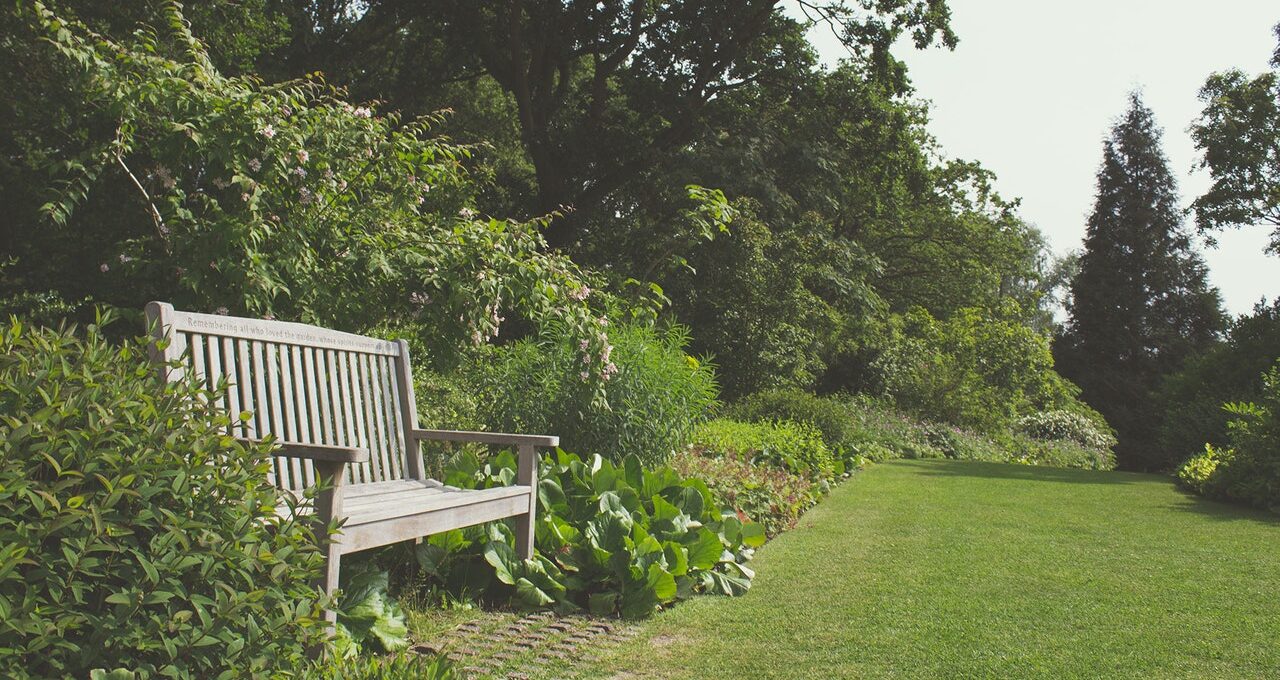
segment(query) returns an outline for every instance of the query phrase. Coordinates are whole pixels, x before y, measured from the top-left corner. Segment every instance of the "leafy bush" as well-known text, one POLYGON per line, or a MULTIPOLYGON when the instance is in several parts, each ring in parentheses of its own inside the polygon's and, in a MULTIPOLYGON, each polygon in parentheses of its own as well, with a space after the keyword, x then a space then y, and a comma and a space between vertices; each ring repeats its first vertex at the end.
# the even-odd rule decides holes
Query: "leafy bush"
POLYGON ((1116 443, 1115 436, 1105 426, 1105 420, 1100 424, 1101 417, 1091 418, 1081 413, 1063 410, 1052 410, 1025 415, 1017 421, 1017 431, 1035 439, 1050 441, 1057 440, 1073 441, 1082 446, 1102 450, 1110 450, 1116 443))
POLYGON ((276 518, 277 492, 267 484, 267 445, 244 445, 225 435, 229 420, 202 407, 200 400, 214 397, 192 384, 162 385, 149 365, 143 341, 111 346, 92 325, 83 333, 26 328, 14 321, 0 337, 0 675, 7 677, 50 676, 87 677, 91 669, 106 664, 135 671, 141 678, 160 675, 214 677, 223 672, 264 675, 293 670, 305 664, 307 648, 322 641, 321 597, 313 585, 325 561, 308 524, 276 518))
POLYGON ((994 462, 1005 462, 1056 467, 1109 470, 1115 468, 1115 456, 1110 450, 1084 446, 1072 440, 1040 440, 1018 433, 977 433, 951 425, 920 421, 879 400, 857 398, 851 401, 851 413, 855 429, 853 450, 859 455, 874 461, 892 458, 946 458, 994 462))
POLYGON ((785 420, 812 425, 820 432, 825 443, 837 456, 841 456, 855 441, 856 430, 848 403, 836 397, 821 397, 799 389, 776 389, 759 392, 726 409, 723 415, 729 419, 754 422, 785 420))
MULTIPOLYGON (((698 593, 737 595, 748 589, 754 573, 744 565, 766 537, 762 525, 740 520, 732 510, 722 511, 707 486, 699 480, 683 477, 669 467, 645 469, 638 458, 630 455, 618 466, 596 455, 585 461, 559 449, 543 457, 539 467, 539 506, 536 527, 537 556, 521 561, 512 548, 512 531, 503 522, 433 535, 417 549, 418 562, 436 584, 529 608, 551 607, 561 611, 587 610, 598 615, 620 614, 628 618, 646 617, 662 606, 698 593)), ((453 457, 445 483, 464 488, 485 488, 510 484, 515 475, 513 454, 505 452, 483 463, 467 452, 453 457)))
POLYGON ((1186 460, 1178 469, 1176 475, 1177 479, 1182 486, 1196 493, 1207 495, 1211 492, 1210 483, 1219 465, 1225 458, 1229 458, 1234 452, 1215 448, 1212 444, 1206 443, 1202 452, 1186 460))
POLYGON ((769 464, 796 474, 817 479, 828 479, 844 469, 837 470, 837 460, 823 440, 818 430, 809 424, 784 421, 753 423, 716 419, 700 425, 693 435, 694 452, 711 457, 732 457, 751 462, 769 464))
MULTIPOLYGON (((24 143, 23 177, 50 186, 40 217, 15 243, 15 262, 0 283, 55 291, 73 301, 90 292, 96 300, 135 309, 150 299, 168 299, 179 307, 294 319, 350 330, 368 328, 390 319, 424 325, 441 354, 497 336, 505 314, 514 312, 546 329, 586 340, 596 358, 600 349, 580 273, 572 261, 548 250, 541 232, 547 220, 520 222, 478 215, 473 206, 480 183, 463 166, 472 151, 431 133, 440 116, 408 121, 342 100, 343 94, 313 77, 270 86, 253 77, 226 77, 215 69, 203 45, 191 33, 177 3, 164 3, 153 30, 139 30, 120 43, 95 34, 67 17, 57 17, 40 3, 25 3, 4 12, 14 45, 30 45, 34 60, 56 76, 45 75, 51 98, 65 107, 41 118, 24 143)), ((579 368, 599 378, 606 362, 595 361, 579 368)))
POLYGON ((1178 478, 1192 489, 1207 496, 1280 512, 1280 361, 1264 374, 1260 403, 1230 403, 1223 406, 1233 417, 1228 426, 1229 448, 1206 447, 1204 452, 1188 460, 1179 471, 1178 478))
POLYGON ((919 307, 893 319, 890 337, 875 366, 882 377, 885 393, 904 409, 931 420, 943 421, 984 432, 997 432, 1008 429, 1019 416, 1043 409, 1067 408, 1075 404, 1076 388, 1056 373, 1047 338, 1024 324, 1015 304, 1010 303, 995 310, 962 308, 945 320, 936 319, 919 307))
POLYGON ((1262 394, 1264 373, 1280 358, 1280 298, 1269 305, 1256 305, 1251 315, 1240 317, 1230 327, 1226 341, 1187 361, 1177 372, 1165 379, 1157 395, 1161 413, 1159 436, 1160 448, 1178 458, 1186 452, 1194 451, 1206 442, 1220 448, 1228 445, 1228 424, 1232 415, 1220 407, 1227 402, 1257 401, 1262 394))
POLYGON ((813 480, 770 465, 759 465, 733 457, 708 457, 686 450, 679 453, 671 462, 672 468, 683 476, 703 480, 716 498, 726 507, 733 508, 741 518, 762 524, 768 537, 773 537, 794 526, 802 514, 817 503, 821 496, 819 484, 813 480))
POLYGON ((687 442, 693 429, 716 403, 717 388, 712 367, 685 354, 687 330, 675 325, 662 332, 641 324, 624 324, 609 334, 601 327, 599 334, 603 346, 601 357, 610 376, 602 385, 606 404, 599 401, 593 388, 584 381, 583 366, 594 360, 582 341, 539 342, 523 341, 493 350, 477 381, 484 395, 489 427, 506 431, 558 434, 564 447, 620 461, 633 454, 647 465, 661 464, 687 442))

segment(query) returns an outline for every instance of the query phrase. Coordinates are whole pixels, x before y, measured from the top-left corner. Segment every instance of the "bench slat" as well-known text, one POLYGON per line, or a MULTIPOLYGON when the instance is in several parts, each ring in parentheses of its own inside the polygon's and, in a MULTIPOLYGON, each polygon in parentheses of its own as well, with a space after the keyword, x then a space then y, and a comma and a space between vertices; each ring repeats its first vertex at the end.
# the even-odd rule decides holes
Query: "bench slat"
POLYGON ((338 547, 343 554, 355 552, 388 544, 519 515, 527 509, 528 496, 518 495, 460 506, 448 507, 385 521, 344 526, 338 547))
POLYGON ((398 356, 399 346, 393 342, 299 323, 269 320, 264 320, 180 311, 174 310, 172 326, 174 331, 214 336, 249 339, 275 343, 345 350, 387 356, 398 356))

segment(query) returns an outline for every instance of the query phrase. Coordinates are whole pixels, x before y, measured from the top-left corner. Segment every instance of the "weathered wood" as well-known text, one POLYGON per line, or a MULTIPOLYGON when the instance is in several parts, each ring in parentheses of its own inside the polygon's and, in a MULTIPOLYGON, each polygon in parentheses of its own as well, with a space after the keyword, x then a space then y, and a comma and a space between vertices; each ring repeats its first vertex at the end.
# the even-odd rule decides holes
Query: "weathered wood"
POLYGON ((538 455, 533 444, 525 443, 518 446, 517 477, 517 485, 529 487, 532 491, 527 498, 526 512, 516 518, 516 551, 522 559, 529 559, 534 556, 535 522, 537 503, 537 475, 538 455))
POLYGON ((409 431, 409 436, 415 439, 517 446, 524 445, 543 447, 554 447, 559 445, 559 436, 499 433, 422 429, 415 428, 409 431))
MULTIPOLYGON (((398 363, 396 375, 400 403, 401 421, 406 429, 416 427, 417 420, 416 403, 407 341, 402 339, 398 341, 399 349, 398 363)), ((419 443, 405 437, 406 476, 417 479, 426 479, 419 443)))
POLYGON ((172 322, 175 331, 190 332, 225 337, 249 339, 282 344, 343 350, 396 357, 399 347, 395 342, 292 322, 252 319, 219 315, 174 311, 172 322))
POLYGON ((453 507, 396 519, 391 521, 344 527, 343 538, 341 549, 344 554, 407 540, 413 537, 421 537, 518 515, 523 509, 525 500, 518 495, 482 503, 459 507, 453 507))
MULTIPOLYGON (((320 580, 319 586, 326 595, 333 596, 339 585, 340 559, 343 552, 342 547, 341 534, 333 535, 329 533, 330 524, 343 517, 343 490, 345 479, 345 463, 340 461, 317 461, 316 470, 319 476, 320 490, 315 499, 315 530, 319 544, 325 546, 327 562, 325 571, 320 580)), ((336 610, 327 607, 324 617, 331 627, 336 622, 336 610)))
POLYGON ((277 447, 270 452, 275 456, 304 458, 314 461, 354 463, 361 463, 369 460, 369 452, 366 448, 330 445, 296 443, 292 442, 277 441, 273 444, 277 447))
POLYGON ((180 366, 171 365, 182 357, 186 350, 185 337, 174 330, 175 314, 172 305, 160 302, 149 302, 145 309, 145 316, 148 327, 148 332, 153 339, 149 349, 152 361, 156 366, 163 382, 176 382, 184 378, 184 369, 180 366))
POLYGON ((153 339, 151 355, 164 379, 172 382, 190 373, 212 390, 225 383, 228 391, 213 406, 229 412, 232 434, 254 442, 270 436, 276 440, 271 481, 286 494, 300 500, 306 487, 321 484, 315 502, 278 511, 308 513, 325 542, 328 564, 320 585, 330 594, 337 587, 340 555, 508 517, 516 517, 519 554, 532 555, 537 494, 537 447, 558 446, 558 437, 550 436, 421 429, 418 424, 408 344, 403 341, 391 342, 302 324, 180 312, 163 302, 147 305, 148 331, 153 339), (425 440, 475 443, 519 447, 517 482, 514 486, 465 491, 426 477, 420 446, 425 440), (343 524, 340 533, 329 542, 328 528, 335 523, 343 524), (241 410, 253 413, 249 420, 238 421, 241 410))

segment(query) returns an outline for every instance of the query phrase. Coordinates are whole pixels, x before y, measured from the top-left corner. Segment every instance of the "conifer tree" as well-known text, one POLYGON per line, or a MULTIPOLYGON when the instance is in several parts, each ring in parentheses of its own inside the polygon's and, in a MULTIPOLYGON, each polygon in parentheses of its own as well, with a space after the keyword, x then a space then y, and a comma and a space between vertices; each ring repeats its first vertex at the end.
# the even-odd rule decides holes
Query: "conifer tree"
POLYGON ((1185 359, 1213 343, 1226 322, 1218 292, 1206 283, 1206 267, 1184 225, 1177 186, 1161 148, 1161 133, 1150 110, 1134 92, 1125 115, 1116 123, 1104 145, 1093 211, 1089 218, 1079 272, 1072 283, 1069 320, 1055 347, 1060 372, 1080 385, 1084 400, 1103 414, 1118 433, 1117 457, 1123 468, 1153 470, 1171 467, 1184 452, 1161 451, 1156 442, 1158 410, 1153 396, 1163 378, 1179 368, 1185 359))

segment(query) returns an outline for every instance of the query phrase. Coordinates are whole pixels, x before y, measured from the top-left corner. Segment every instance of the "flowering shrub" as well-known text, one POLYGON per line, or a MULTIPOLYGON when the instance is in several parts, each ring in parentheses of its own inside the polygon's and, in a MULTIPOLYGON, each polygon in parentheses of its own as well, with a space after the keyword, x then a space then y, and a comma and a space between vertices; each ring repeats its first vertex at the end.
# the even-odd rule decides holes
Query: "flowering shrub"
POLYGON ((1062 440, 1073 441, 1085 447, 1109 451, 1116 443, 1116 438, 1103 423, 1099 424, 1100 416, 1094 420, 1083 414, 1065 410, 1050 410, 1024 416, 1017 421, 1017 430, 1023 434, 1039 440, 1062 440))
POLYGON ((91 288, 118 292, 108 301, 138 308, 148 298, 169 299, 180 307, 305 321, 358 331, 388 320, 429 326, 437 350, 480 344, 498 335, 509 311, 585 340, 594 359, 578 368, 594 381, 608 369, 577 270, 567 258, 547 253, 541 231, 544 221, 520 222, 479 215, 472 206, 477 184, 463 167, 471 149, 430 136, 439 117, 405 121, 367 105, 352 105, 316 78, 267 87, 252 78, 226 78, 212 66, 200 43, 189 32, 176 4, 165 5, 167 25, 160 32, 138 32, 130 43, 111 42, 35 3, 18 12, 34 44, 59 54, 70 76, 57 84, 84 108, 63 134, 86 143, 60 149, 48 162, 58 190, 43 210, 57 227, 99 241, 102 221, 126 225, 116 240, 104 243, 91 288))

